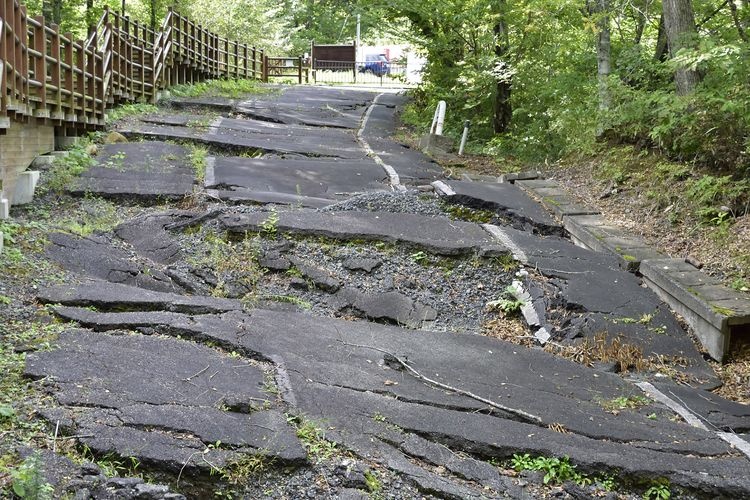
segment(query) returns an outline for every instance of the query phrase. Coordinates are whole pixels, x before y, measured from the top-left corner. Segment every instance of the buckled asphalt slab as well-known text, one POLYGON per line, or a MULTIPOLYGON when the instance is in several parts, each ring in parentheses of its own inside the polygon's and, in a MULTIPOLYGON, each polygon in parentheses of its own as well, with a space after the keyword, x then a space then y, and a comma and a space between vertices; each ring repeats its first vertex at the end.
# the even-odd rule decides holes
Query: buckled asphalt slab
MULTIPOLYGON (((360 461, 375 464, 398 474, 424 494, 447 498, 529 497, 526 487, 494 465, 517 454, 569 458, 582 474, 615 474, 622 485, 636 490, 645 482, 665 477, 673 487, 693 496, 737 498, 750 494, 750 459, 716 431, 750 431, 750 412, 703 389, 717 386, 719 379, 668 308, 612 255, 581 249, 566 238, 533 233, 558 231, 559 225, 516 186, 445 181, 460 198, 453 201, 504 212, 518 227, 485 226, 440 215, 440 204, 409 191, 369 206, 368 196, 387 197, 394 178, 382 165, 390 166, 402 185, 433 183, 443 175, 437 163, 390 138, 402 97, 369 93, 296 87, 272 96, 257 96, 246 102, 187 101, 262 119, 214 118, 209 125, 189 126, 189 114, 151 116, 122 130, 134 136, 188 140, 216 146, 216 157, 205 184, 241 206, 245 200, 289 203, 283 209, 245 206, 148 212, 125 222, 109 233, 84 238, 53 234, 47 254, 67 271, 68 283, 38 290, 37 298, 73 324, 46 350, 27 356, 26 376, 43 380, 51 399, 39 413, 95 452, 135 457, 151 469, 177 474, 188 471, 195 481, 211 481, 210 473, 251 457, 266 456, 282 466, 315 467, 291 423, 300 418, 325 423, 325 437, 360 461), (574 347, 599 334, 637 347, 644 358, 655 356, 691 385, 675 385, 658 370, 627 367, 627 378, 533 348, 464 330, 432 331, 427 328, 452 306, 414 299, 421 283, 398 286, 390 260, 433 267, 433 281, 458 279, 454 262, 479 270, 492 260, 514 269, 511 256, 524 267, 514 278, 511 271, 491 268, 507 285, 514 279, 524 286, 540 319, 533 327, 547 327, 555 344, 574 347), (275 283, 285 280, 322 297, 320 307, 304 310, 297 295, 281 296, 286 302, 273 310, 242 286, 228 295, 228 283, 204 262, 209 254, 217 267, 230 264, 210 249, 242 245, 243 255, 269 265, 253 279, 275 283), (644 387, 653 387, 700 415, 706 424, 696 426, 675 417, 674 405, 644 398, 644 387), (313 209, 369 191, 355 211, 313 209), (375 288, 357 288, 354 273, 368 275, 393 272, 375 288), (256 159, 223 155, 243 148, 271 153, 256 159), (325 265, 327 252, 344 263, 334 271, 325 265), (189 244, 209 233, 213 248, 189 244), (378 158, 368 158, 360 139, 364 138, 378 158)), ((165 165, 180 169, 185 149, 175 149, 165 165)), ((466 298, 446 285, 445 303, 466 298)), ((127 145, 129 151, 159 151, 148 143, 127 145)), ((124 149, 106 148, 109 159, 124 149)))

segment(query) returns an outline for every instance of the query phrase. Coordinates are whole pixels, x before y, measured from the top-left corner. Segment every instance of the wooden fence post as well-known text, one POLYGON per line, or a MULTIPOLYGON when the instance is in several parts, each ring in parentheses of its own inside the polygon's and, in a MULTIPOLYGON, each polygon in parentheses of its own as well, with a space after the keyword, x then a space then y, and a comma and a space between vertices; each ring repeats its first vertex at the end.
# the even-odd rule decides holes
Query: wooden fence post
POLYGON ((34 19, 36 23, 34 27, 34 50, 40 54, 35 56, 34 73, 34 78, 42 84, 37 90, 37 96, 39 100, 40 109, 35 111, 35 116, 40 117, 49 117, 49 112, 47 108, 47 63, 46 59, 47 53, 47 48, 44 16, 36 16, 34 19))

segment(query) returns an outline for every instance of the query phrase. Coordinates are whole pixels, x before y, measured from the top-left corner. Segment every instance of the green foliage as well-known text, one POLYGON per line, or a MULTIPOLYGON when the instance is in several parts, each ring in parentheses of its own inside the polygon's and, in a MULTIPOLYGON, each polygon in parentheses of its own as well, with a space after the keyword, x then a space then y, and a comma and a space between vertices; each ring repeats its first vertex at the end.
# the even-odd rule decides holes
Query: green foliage
POLYGON ((576 466, 571 464, 568 457, 532 457, 528 454, 514 454, 510 462, 511 467, 518 472, 526 470, 540 471, 544 473, 543 483, 557 484, 572 481, 579 485, 584 486, 590 485, 593 481, 588 475, 580 473, 576 470, 576 466))
POLYGON ((519 300, 516 296, 517 292, 513 286, 509 285, 504 291, 501 298, 487 303, 487 307, 491 310, 500 311, 504 316, 508 317, 513 316, 519 313, 521 309, 525 304, 524 300, 519 300))
POLYGON ((237 98, 249 94, 255 94, 268 92, 268 89, 261 86, 257 80, 208 80, 193 84, 177 85, 169 89, 172 95, 179 97, 220 97, 237 98))
POLYGON ((311 420, 298 416, 287 415, 287 421, 296 428, 297 436, 309 455, 314 461, 319 462, 330 459, 337 451, 337 447, 335 443, 326 439, 325 431, 322 426, 311 420))
POLYGON ((112 123, 127 117, 137 116, 147 114, 158 112, 158 107, 154 105, 146 103, 133 103, 131 104, 123 104, 107 111, 106 118, 107 123, 112 123))
POLYGON ((65 156, 58 156, 55 160, 51 169, 46 177, 46 182, 40 186, 40 191, 51 191, 57 193, 63 192, 65 188, 69 187, 75 178, 96 164, 95 159, 91 157, 88 151, 92 143, 87 139, 81 139, 78 144, 72 147, 65 156))
POLYGON ((189 149, 188 158, 193 168, 198 185, 202 186, 204 182, 207 165, 208 150, 204 147, 196 144, 190 144, 189 149))
POLYGON ((53 497, 54 490, 51 484, 47 483, 44 477, 41 459, 38 454, 33 454, 28 457, 17 467, 10 472, 12 482, 11 486, 13 493, 22 499, 37 500, 47 500, 53 497))
POLYGON ((381 491, 383 487, 381 482, 373 471, 367 469, 364 473, 366 485, 367 488, 370 493, 375 494, 381 491))
POLYGON ((661 480, 655 482, 645 491, 643 496, 644 500, 667 500, 671 497, 671 493, 669 481, 665 480, 661 480))
POLYGON ((621 396, 608 400, 601 400, 597 402, 607 411, 616 413, 622 410, 629 409, 636 409, 640 407, 645 406, 651 403, 651 400, 643 396, 635 395, 631 396, 621 396))
POLYGON ((279 216, 275 208, 272 207, 268 216, 261 224, 261 234, 269 238, 276 238, 278 231, 279 216))

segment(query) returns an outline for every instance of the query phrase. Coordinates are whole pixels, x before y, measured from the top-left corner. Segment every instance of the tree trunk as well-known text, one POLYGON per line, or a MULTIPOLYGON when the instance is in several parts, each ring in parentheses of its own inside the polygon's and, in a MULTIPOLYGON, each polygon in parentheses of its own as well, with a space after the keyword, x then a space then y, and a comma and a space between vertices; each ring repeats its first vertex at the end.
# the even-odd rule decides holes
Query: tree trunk
POLYGON ((157 4, 157 0, 151 0, 150 3, 150 26, 152 30, 156 30, 156 22, 158 5, 157 4))
MULTIPOLYGON (((611 70, 611 38, 609 8, 609 0, 597 0, 591 6, 592 12, 597 15, 597 26, 598 30, 596 47, 597 51, 597 73, 599 97, 599 107, 600 111, 605 111, 609 109, 611 100, 608 85, 608 81, 611 70)), ((600 130, 597 134, 601 134, 600 130)))
POLYGON ((656 37, 656 47, 654 50, 654 60, 657 61, 663 62, 667 60, 667 54, 669 46, 667 43, 667 30, 664 29, 664 16, 659 16, 659 31, 656 37))
MULTIPOLYGON (((680 49, 694 47, 698 37, 695 22, 695 18, 691 0, 663 0, 663 12, 664 24, 670 53, 673 58, 680 49)), ((678 67, 675 72, 675 82, 678 95, 684 95, 690 93, 700 81, 700 77, 697 71, 684 67, 678 67)))
POLYGON ((86 19, 88 34, 90 35, 95 28, 96 24, 96 20, 95 20, 93 11, 94 5, 94 0, 86 0, 86 11, 85 15, 86 19))
MULTIPOLYGON (((496 86, 494 99, 493 126, 494 131, 496 134, 507 132, 511 122, 512 116, 512 105, 511 101, 512 83, 512 75, 505 71, 496 77, 496 86)), ((509 55, 509 40, 504 18, 500 16, 493 29, 495 37, 495 42, 494 53, 501 68, 497 69, 507 69, 509 66, 507 59, 509 55)), ((499 2, 500 11, 504 10, 505 4, 505 0, 499 2)))
POLYGON ((732 18, 739 35, 740 39, 745 42, 748 42, 749 40, 746 30, 746 27, 743 21, 740 17, 738 10, 737 4, 732 0, 729 1, 730 6, 732 18))
POLYGON ((42 13, 45 18, 55 24, 60 25, 62 16, 62 0, 44 0, 42 6, 42 13))

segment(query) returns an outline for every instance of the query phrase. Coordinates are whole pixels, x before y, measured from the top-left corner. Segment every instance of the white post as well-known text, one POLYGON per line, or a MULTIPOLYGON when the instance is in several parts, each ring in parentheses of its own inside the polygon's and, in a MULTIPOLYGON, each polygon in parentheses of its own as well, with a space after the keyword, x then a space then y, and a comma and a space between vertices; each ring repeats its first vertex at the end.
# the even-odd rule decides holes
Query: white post
POLYGON ((442 135, 445 117, 446 109, 446 105, 445 101, 439 101, 438 105, 436 109, 431 127, 430 134, 435 135, 442 135))
POLYGON ((465 146, 468 138, 469 129, 471 124, 470 120, 466 120, 464 123, 464 128, 461 140, 459 149, 458 156, 462 156, 464 151, 465 146))

